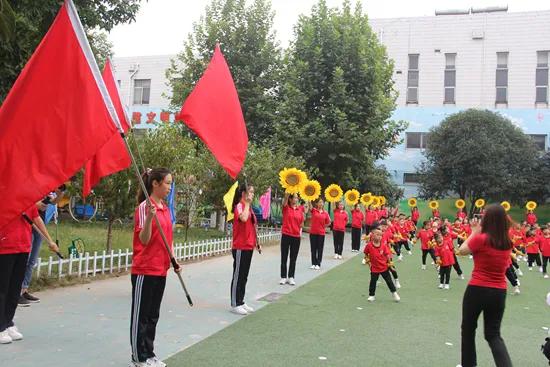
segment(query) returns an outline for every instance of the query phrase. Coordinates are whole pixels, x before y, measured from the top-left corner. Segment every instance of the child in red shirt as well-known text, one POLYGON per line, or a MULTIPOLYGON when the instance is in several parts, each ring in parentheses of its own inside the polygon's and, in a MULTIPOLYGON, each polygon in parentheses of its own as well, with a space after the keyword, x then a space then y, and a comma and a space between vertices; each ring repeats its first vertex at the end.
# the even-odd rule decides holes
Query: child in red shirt
POLYGON ((539 269, 542 273, 541 261, 539 249, 539 241, 534 229, 529 229, 526 234, 524 242, 526 251, 528 258, 528 263, 529 271, 532 271, 533 262, 536 262, 536 265, 541 269, 539 269))
POLYGON ((435 254, 433 249, 431 246, 431 242, 433 238, 435 233, 430 227, 430 221, 423 221, 423 227, 416 235, 417 239, 421 241, 422 259, 422 264, 421 269, 426 271, 426 258, 429 253, 432 258, 435 263, 436 259, 435 254))
POLYGON ((376 284, 379 276, 382 276, 386 283, 395 301, 399 303, 400 299, 390 274, 388 263, 391 258, 391 253, 388 247, 382 244, 382 232, 378 229, 376 229, 371 232, 370 241, 365 247, 364 252, 365 255, 364 264, 370 264, 371 276, 369 287, 369 296, 367 300, 371 302, 375 301, 376 284))
POLYGON ((326 227, 330 225, 331 220, 328 212, 324 210, 324 200, 320 198, 312 203, 314 207, 311 211, 310 232, 311 260, 312 264, 310 269, 319 270, 321 266, 324 244, 326 231, 326 227))
POLYGON ((299 199, 298 194, 285 193, 285 196, 283 200, 281 238, 281 263, 280 272, 281 278, 279 284, 282 285, 288 284, 293 286, 296 285, 294 277, 295 273, 296 261, 298 256, 301 240, 302 226, 305 219, 305 215, 310 208, 299 205, 299 199))
POLYGON ((354 208, 351 212, 352 216, 352 252, 359 252, 361 240, 362 224, 364 220, 364 215, 360 208, 359 209, 359 204, 354 204, 354 208))
POLYGON ((436 258, 438 263, 440 267, 439 271, 440 277, 440 284, 438 288, 443 289, 450 289, 450 272, 451 266, 455 263, 454 256, 454 251, 445 243, 443 235, 440 233, 436 233, 434 238, 436 242, 435 251, 436 258))
POLYGON ((547 226, 543 231, 543 235, 539 237, 539 245, 542 255, 542 262, 544 278, 549 278, 549 275, 547 273, 547 266, 548 262, 550 259, 550 227, 547 226))
POLYGON ((456 255, 453 240, 458 236, 447 228, 450 228, 445 226, 443 227, 442 227, 440 231, 443 236, 444 240, 445 243, 452 253, 454 258, 454 261, 452 265, 457 274, 459 278, 463 280, 464 278, 463 271, 462 271, 456 255))

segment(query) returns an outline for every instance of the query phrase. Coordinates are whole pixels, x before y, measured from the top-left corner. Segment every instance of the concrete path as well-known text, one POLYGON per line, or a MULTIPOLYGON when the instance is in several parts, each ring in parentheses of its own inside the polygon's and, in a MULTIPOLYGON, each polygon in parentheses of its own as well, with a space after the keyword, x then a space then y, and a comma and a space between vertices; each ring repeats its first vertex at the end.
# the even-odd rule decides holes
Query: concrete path
MULTIPOLYGON (((129 323, 131 300, 131 287, 129 275, 81 285, 45 291, 37 294, 41 299, 41 303, 17 310, 16 323, 26 339, 7 345, 0 345, 2 365, 22 367, 107 366, 127 366, 130 360, 129 323)), ((229 293, 232 270, 232 256, 223 256, 184 266, 184 278, 195 305, 190 308, 174 273, 169 274, 157 331, 155 351, 159 358, 164 359, 192 345, 226 327, 242 317, 229 312, 229 293)), ((264 248, 263 254, 254 253, 248 282, 246 299, 248 304, 260 309, 268 303, 257 300, 272 292, 289 293, 296 287, 279 285, 280 249, 279 245, 264 248)), ((310 248, 308 235, 303 236, 296 269, 296 281, 299 286, 340 264, 343 260, 334 260, 332 237, 331 233, 326 237, 323 263, 320 271, 310 270, 310 248)), ((350 234, 346 233, 344 261, 351 258, 350 234)))

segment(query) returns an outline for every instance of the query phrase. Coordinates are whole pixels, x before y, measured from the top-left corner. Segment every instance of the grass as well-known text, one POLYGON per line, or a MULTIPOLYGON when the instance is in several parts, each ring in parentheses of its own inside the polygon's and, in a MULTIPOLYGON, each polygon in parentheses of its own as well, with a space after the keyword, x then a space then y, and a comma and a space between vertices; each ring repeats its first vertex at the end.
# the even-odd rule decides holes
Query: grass
MULTIPOLYGON (((72 240, 79 238, 82 239, 85 245, 85 251, 91 253, 95 251, 99 253, 106 249, 107 231, 107 222, 92 222, 80 223, 67 219, 59 222, 58 229, 58 237, 60 244, 62 255, 68 255, 67 249, 71 244, 72 240)), ((124 224, 116 223, 113 225, 112 238, 112 246, 116 253, 120 249, 132 248, 133 232, 133 224, 124 224)), ((206 230, 202 228, 190 228, 188 234, 188 242, 214 238, 224 237, 224 232, 212 229, 206 230)), ((181 243, 185 242, 185 229, 177 228, 174 232, 174 242, 181 243)), ((53 255, 46 246, 42 246, 39 257, 46 259, 53 255)), ((47 227, 51 237, 55 240, 56 226, 52 221, 47 227)))
MULTIPOLYGON (((403 288, 399 291, 402 299, 400 304, 393 303, 385 283, 378 285, 376 303, 367 303, 369 275, 368 269, 360 264, 361 255, 311 281, 288 295, 170 358, 167 362, 170 366, 246 366, 250 365, 271 366, 454 366, 460 362, 460 340, 461 302, 467 281, 458 280, 453 270, 450 291, 438 290, 435 270, 420 271, 419 266, 419 254, 417 249, 412 257, 406 257, 405 261, 397 264, 403 288)), ((539 272, 527 272, 523 262, 525 275, 522 279, 522 295, 508 297, 502 332, 515 366, 542 366, 547 363, 538 349, 546 334, 542 327, 548 325, 548 308, 544 301, 550 282, 542 278, 539 272)), ((489 366, 494 364, 481 327, 477 337, 478 365, 489 366)), ((461 257, 461 263, 468 278, 472 267, 472 261, 461 257)))
MULTIPOLYGON (((448 199, 438 200, 440 213, 443 218, 448 218, 452 221, 456 216, 457 209, 455 206, 456 197, 452 199, 448 199)), ((550 222, 550 204, 540 205, 540 203, 535 212, 538 218, 538 222, 542 225, 550 222)), ((428 206, 428 201, 424 201, 418 200, 418 205, 421 215, 420 222, 428 219, 431 215, 431 210, 428 206)), ((513 206, 509 212, 512 218, 516 221, 523 221, 525 217, 525 208, 523 207, 513 206)), ((407 200, 401 200, 399 206, 400 212, 410 213, 410 209, 407 203, 407 200)))

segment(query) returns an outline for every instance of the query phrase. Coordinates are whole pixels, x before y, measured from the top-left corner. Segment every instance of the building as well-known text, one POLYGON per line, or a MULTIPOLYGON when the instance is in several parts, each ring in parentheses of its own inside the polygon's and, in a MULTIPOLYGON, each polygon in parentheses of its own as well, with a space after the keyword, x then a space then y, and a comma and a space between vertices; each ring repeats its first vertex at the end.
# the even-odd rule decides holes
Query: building
MULTIPOLYGON (((370 20, 372 28, 387 49, 388 56, 394 61, 394 75, 395 87, 399 94, 392 119, 407 120, 410 126, 402 136, 404 143, 391 150, 389 156, 380 163, 386 166, 396 183, 405 189, 405 196, 416 196, 418 186, 416 167, 422 162, 426 133, 449 115, 468 108, 482 108, 496 111, 509 118, 534 139, 541 150, 549 150, 550 119, 548 79, 550 44, 550 11, 510 13, 504 8, 473 9, 437 12, 435 16, 370 20)), ((165 72, 175 55, 115 58, 113 62, 124 100, 130 103, 130 109, 138 128, 152 127, 147 122, 173 120, 173 114, 167 114, 169 92, 165 72)))

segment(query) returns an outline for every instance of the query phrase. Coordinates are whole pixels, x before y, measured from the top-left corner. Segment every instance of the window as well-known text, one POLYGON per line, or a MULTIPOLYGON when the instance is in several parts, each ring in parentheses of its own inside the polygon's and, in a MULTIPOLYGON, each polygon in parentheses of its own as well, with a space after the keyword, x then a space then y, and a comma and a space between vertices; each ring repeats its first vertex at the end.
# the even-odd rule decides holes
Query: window
POLYGON ((420 177, 421 175, 417 173, 404 173, 403 180, 403 184, 416 184, 420 183, 420 177))
POLYGON ((506 104, 508 101, 507 95, 508 81, 508 52, 497 52, 497 57, 496 80, 496 95, 495 104, 506 104))
POLYGON ((134 88, 133 105, 145 105, 149 104, 150 96, 150 91, 151 79, 135 79, 134 82, 134 88))
POLYGON ((419 74, 419 54, 408 54, 409 61, 408 75, 407 86, 407 98, 406 103, 418 104, 418 96, 419 74))
POLYGON ((536 80, 536 103, 548 103, 548 61, 549 51, 537 51, 537 57, 536 80))
POLYGON ((546 149, 546 145, 547 135, 545 134, 529 134, 529 135, 533 140, 535 144, 540 151, 545 151, 546 149))
POLYGON ((445 53, 445 59, 446 61, 444 75, 444 103, 449 104, 454 104, 455 102, 456 73, 455 60, 456 62, 456 53, 445 53))
POLYGON ((415 132, 414 132, 407 132, 406 135, 406 148, 409 149, 426 149, 427 133, 415 132))

